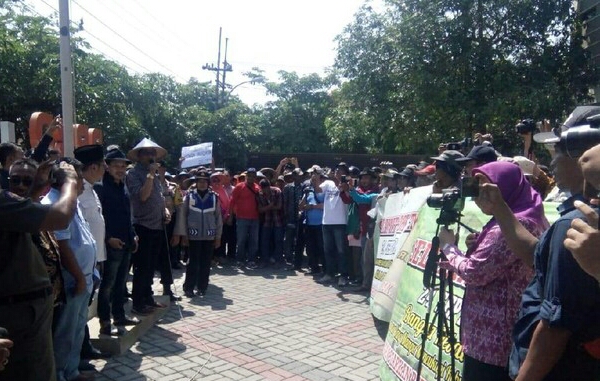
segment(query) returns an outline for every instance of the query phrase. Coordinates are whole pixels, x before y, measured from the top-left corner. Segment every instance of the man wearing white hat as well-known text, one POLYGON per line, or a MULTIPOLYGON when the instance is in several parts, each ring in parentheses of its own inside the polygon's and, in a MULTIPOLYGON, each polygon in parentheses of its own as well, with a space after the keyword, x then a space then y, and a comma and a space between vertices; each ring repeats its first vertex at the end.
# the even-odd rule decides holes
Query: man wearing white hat
POLYGON ((170 221, 170 214, 166 207, 159 178, 156 174, 159 167, 157 161, 162 159, 167 155, 167 151, 149 139, 145 138, 127 153, 127 158, 137 164, 127 173, 126 184, 129 191, 133 215, 134 228, 139 238, 139 249, 133 256, 134 271, 133 282, 133 305, 132 312, 141 315, 148 315, 156 308, 164 308, 164 305, 154 300, 152 289, 155 268, 162 244, 165 239, 164 225, 170 221))

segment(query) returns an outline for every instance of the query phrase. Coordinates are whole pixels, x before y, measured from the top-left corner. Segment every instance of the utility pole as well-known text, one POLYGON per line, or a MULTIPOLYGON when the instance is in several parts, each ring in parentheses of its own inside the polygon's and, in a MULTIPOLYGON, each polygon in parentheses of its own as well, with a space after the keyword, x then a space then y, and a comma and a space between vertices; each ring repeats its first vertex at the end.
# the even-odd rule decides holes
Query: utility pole
POLYGON ((212 65, 207 63, 201 67, 204 70, 216 71, 216 100, 217 106, 219 103, 219 87, 224 94, 226 83, 225 84, 226 75, 226 71, 232 71, 232 66, 228 63, 226 58, 227 54, 227 50, 228 38, 226 38, 225 53, 224 55, 225 57, 223 64, 223 68, 221 68, 221 51, 222 31, 222 27, 220 27, 219 32, 218 56, 216 68, 213 63, 212 65), (222 79, 221 78, 221 71, 223 72, 222 79))
POLYGON ((74 148, 73 126, 75 122, 74 100, 73 93, 73 72, 71 55, 70 34, 69 0, 60 0, 59 5, 60 39, 60 61, 61 83, 62 114, 63 126, 63 156, 72 157, 74 148))

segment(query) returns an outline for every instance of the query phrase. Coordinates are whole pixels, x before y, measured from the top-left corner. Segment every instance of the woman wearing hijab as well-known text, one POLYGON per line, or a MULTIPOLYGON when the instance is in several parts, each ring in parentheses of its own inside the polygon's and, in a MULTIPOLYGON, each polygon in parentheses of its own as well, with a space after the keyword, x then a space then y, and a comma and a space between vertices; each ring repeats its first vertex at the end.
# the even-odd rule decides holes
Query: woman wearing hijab
MULTIPOLYGON (((454 235, 449 231, 444 229, 440 234, 442 250, 447 260, 440 263, 440 267, 455 272, 464 280, 466 288, 463 300, 461 316, 461 342, 465 356, 463 371, 463 380, 467 381, 478 380, 492 381, 499 380, 509 380, 507 365, 511 343, 511 331, 517 316, 522 293, 533 275, 533 270, 507 248, 507 244, 496 221, 493 217, 483 228, 464 255, 454 244, 454 235)), ((532 234, 539 236, 549 226, 544 216, 541 196, 530 185, 517 165, 506 162, 491 162, 473 170, 473 175, 479 178, 480 184, 487 183, 496 184, 500 190, 502 197, 518 219, 532 234)), ((476 198, 475 203, 486 215, 492 215, 483 201, 476 198)))

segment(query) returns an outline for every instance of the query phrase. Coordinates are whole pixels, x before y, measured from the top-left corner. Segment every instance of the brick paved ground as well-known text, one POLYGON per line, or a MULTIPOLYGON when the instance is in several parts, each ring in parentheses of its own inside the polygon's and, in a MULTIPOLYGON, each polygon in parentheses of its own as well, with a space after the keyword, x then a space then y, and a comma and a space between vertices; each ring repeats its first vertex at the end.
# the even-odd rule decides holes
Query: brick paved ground
MULTIPOLYGON (((177 306, 172 306, 161 322, 146 333, 127 353, 107 360, 93 361, 99 371, 95 380, 165 380, 328 380, 377 380, 386 326, 374 320, 369 312, 365 293, 318 285, 311 276, 282 270, 264 269, 243 272, 229 268, 216 268, 211 275, 211 283, 205 297, 187 298, 177 306)), ((181 293, 183 271, 176 271, 176 290, 181 293)))

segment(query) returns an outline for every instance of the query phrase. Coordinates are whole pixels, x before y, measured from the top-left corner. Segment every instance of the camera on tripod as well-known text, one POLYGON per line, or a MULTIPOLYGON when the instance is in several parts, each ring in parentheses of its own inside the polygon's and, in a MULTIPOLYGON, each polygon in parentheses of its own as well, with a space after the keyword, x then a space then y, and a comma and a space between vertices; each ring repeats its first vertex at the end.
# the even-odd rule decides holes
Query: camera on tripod
POLYGON ((434 193, 427 198, 427 205, 432 208, 459 212, 464 209, 464 202, 467 197, 477 197, 479 194, 479 182, 478 178, 472 177, 461 177, 460 188, 451 188, 443 189, 441 193, 434 193))

